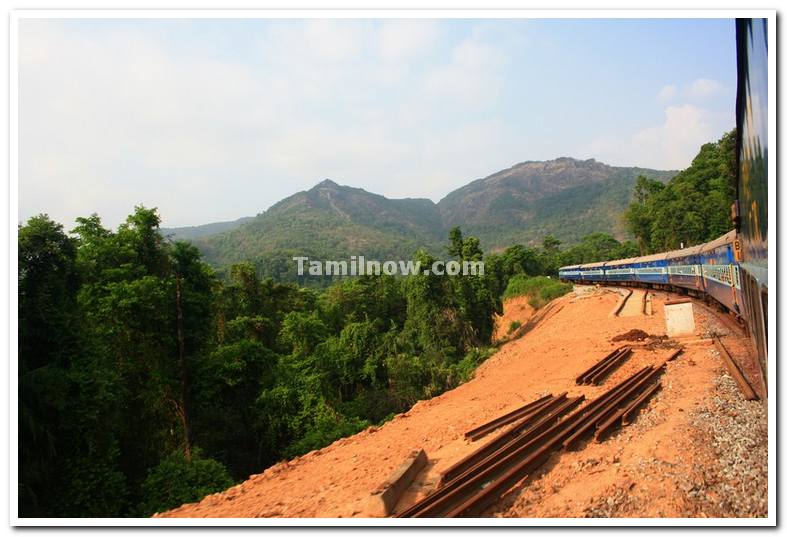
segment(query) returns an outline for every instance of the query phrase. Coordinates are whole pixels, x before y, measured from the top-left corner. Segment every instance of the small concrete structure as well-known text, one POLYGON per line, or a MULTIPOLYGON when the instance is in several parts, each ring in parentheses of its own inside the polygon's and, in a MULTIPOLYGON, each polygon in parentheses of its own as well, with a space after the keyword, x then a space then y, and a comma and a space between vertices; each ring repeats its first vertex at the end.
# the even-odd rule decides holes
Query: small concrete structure
POLYGON ((695 331, 695 326, 693 310, 693 306, 690 299, 679 299, 665 302, 664 308, 665 312, 666 331, 668 336, 672 337, 690 335, 694 335, 695 331))
POLYGON ((388 478, 385 482, 373 492, 368 501, 365 513, 366 517, 385 517, 391 514, 396 506, 401 496, 419 472, 423 469, 427 462, 427 458, 423 449, 412 450, 408 457, 388 478))

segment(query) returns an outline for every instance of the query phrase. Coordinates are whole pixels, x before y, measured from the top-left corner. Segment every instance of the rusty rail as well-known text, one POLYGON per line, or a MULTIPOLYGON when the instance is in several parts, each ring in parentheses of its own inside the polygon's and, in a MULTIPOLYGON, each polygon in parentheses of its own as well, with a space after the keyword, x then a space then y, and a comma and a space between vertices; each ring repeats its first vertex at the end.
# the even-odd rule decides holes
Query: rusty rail
POLYGON ((546 405, 536 410, 533 414, 524 417, 524 419, 509 430, 503 432, 447 469, 441 479, 441 484, 452 480, 491 454, 496 452, 513 440, 523 435, 526 429, 528 434, 541 425, 544 419, 556 419, 566 411, 554 412, 561 409, 567 395, 565 392, 550 400, 546 405))
POLYGON ((576 379, 576 384, 580 385, 589 383, 590 377, 598 371, 602 367, 609 363, 610 361, 615 360, 626 347, 627 346, 622 346, 615 349, 606 355, 581 374, 576 379))
POLYGON ((458 464, 444 473, 441 483, 450 483, 454 485, 465 481, 481 468, 498 458, 503 457, 531 441, 557 422, 562 416, 576 407, 584 400, 584 395, 573 398, 563 399, 560 405, 543 417, 525 432, 520 435, 514 437, 505 443, 496 445, 491 449, 484 449, 477 452, 463 465, 458 464))
MULTIPOLYGON (((473 498, 485 489, 486 484, 494 481, 502 475, 505 475, 510 467, 535 450, 540 451, 546 439, 551 438, 557 428, 562 426, 564 422, 558 422, 540 432, 521 445, 517 445, 502 457, 489 457, 480 464, 468 471, 470 474, 453 480, 400 515, 404 517, 426 517, 457 516, 450 514, 456 507, 473 498)), ((581 396, 575 399, 568 400, 566 404, 577 404, 582 400, 581 396)), ((566 418, 566 422, 571 422, 575 418, 576 414, 566 418)))
POLYGON ((648 381, 661 371, 661 367, 656 369, 648 366, 631 377, 631 382, 625 387, 617 391, 611 395, 601 404, 585 415, 582 421, 575 430, 563 443, 563 447, 568 450, 576 446, 586 433, 593 429, 598 423, 607 419, 608 415, 615 411, 616 407, 637 392, 648 381))
POLYGON ((629 425, 632 421, 633 416, 639 409, 656 391, 660 390, 662 386, 660 382, 658 382, 646 390, 634 401, 628 406, 622 416, 622 425, 629 425))
POLYGON ((623 422, 623 416, 630 415, 644 403, 646 399, 652 395, 662 385, 658 382, 647 388, 633 401, 621 407, 613 413, 604 421, 597 422, 597 428, 594 436, 595 442, 600 442, 602 438, 620 423, 625 425, 631 422, 623 422))
POLYGON ((725 363, 727 369, 738 385, 743 395, 746 400, 755 400, 759 398, 745 377, 737 364, 727 350, 718 336, 713 336, 714 343, 722 358, 725 363))
POLYGON ((596 423, 593 418, 606 411, 620 396, 654 371, 652 367, 645 367, 607 392, 564 420, 555 424, 530 444, 530 453, 516 461, 501 475, 490 482, 486 479, 477 493, 464 500, 460 505, 444 514, 448 517, 471 516, 479 514, 485 509, 494 503, 510 488, 533 472, 550 458, 553 452, 557 450, 571 438, 576 430, 582 428, 588 423, 596 423))
POLYGON ((492 431, 502 426, 515 421, 531 413, 544 405, 554 398, 553 394, 549 394, 504 415, 494 419, 471 430, 465 433, 465 438, 469 439, 473 441, 486 435, 492 431))
POLYGON ((615 426, 627 412, 630 417, 639 405, 643 403, 652 392, 648 393, 653 387, 648 387, 649 382, 664 370, 668 362, 673 360, 685 349, 681 347, 671 352, 658 367, 647 367, 628 379, 631 383, 620 390, 605 402, 602 409, 589 414, 586 422, 572 435, 564 443, 564 448, 570 449, 577 444, 584 434, 596 427, 595 438, 597 442, 615 426), (636 398, 633 402, 627 403, 632 397, 636 398), (649 394, 643 397, 643 392, 649 394))
POLYGON ((604 378, 610 374, 623 363, 632 352, 632 347, 623 347, 620 353, 612 360, 611 360, 595 371, 592 374, 588 379, 588 384, 598 385, 602 383, 604 378))
POLYGON ((618 316, 624 307, 629 298, 632 296, 633 291, 631 289, 627 289, 625 295, 622 295, 615 307, 613 309, 609 316, 612 317, 618 316))

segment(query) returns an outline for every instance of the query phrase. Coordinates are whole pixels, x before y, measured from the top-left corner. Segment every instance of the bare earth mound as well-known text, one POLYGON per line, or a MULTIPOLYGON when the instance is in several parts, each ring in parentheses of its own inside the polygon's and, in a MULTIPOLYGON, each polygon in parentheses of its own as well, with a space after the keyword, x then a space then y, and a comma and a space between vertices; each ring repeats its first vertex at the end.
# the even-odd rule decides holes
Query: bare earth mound
POLYGON ((499 341, 512 334, 515 330, 511 330, 512 323, 516 322, 523 326, 532 317, 535 312, 533 308, 528 301, 528 297, 523 296, 521 297, 515 297, 505 301, 504 305, 503 314, 495 318, 495 328, 493 337, 494 341, 499 341))
MULTIPOLYGON (((614 336, 636 329, 655 337, 665 334, 663 303, 669 296, 661 291, 653 295, 653 315, 608 316, 620 295, 605 289, 582 288, 557 300, 553 310, 520 338, 509 342, 479 368, 473 380, 432 400, 421 402, 378 429, 372 428, 299 458, 276 465, 231 489, 156 516, 177 517, 364 517, 368 495, 416 448, 424 448, 430 461, 396 506, 399 512, 434 489, 442 471, 485 441, 467 442, 463 432, 546 394, 564 392, 593 398, 645 365, 654 364, 671 352, 664 346, 633 342, 634 354, 600 386, 576 386, 573 379, 620 343, 610 342, 614 336)), ((767 415, 763 403, 744 401, 715 350, 702 339, 713 333, 720 334, 732 354, 747 352, 748 346, 738 333, 719 321, 707 307, 695 305, 697 335, 686 339, 686 351, 669 364, 662 378, 663 389, 653 397, 634 422, 601 443, 586 441, 579 451, 556 453, 538 472, 513 488, 486 516, 529 517, 576 517, 599 516, 652 517, 767 516, 767 415)), ((507 330, 516 313, 516 303, 508 305, 498 327, 507 330)))

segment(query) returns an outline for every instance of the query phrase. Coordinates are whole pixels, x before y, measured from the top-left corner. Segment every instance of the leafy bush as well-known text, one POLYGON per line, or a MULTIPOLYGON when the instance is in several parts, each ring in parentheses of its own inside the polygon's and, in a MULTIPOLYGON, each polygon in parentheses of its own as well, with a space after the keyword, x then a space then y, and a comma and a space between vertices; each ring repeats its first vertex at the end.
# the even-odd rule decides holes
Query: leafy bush
POLYGON ((510 334, 519 328, 523 324, 519 321, 516 321, 516 320, 511 322, 509 326, 508 333, 510 334))
POLYGON ((497 350, 494 348, 476 348, 467 353, 459 362, 451 366, 452 379, 455 386, 472 379, 477 368, 497 350))
POLYGON ((179 506, 183 504, 197 501, 208 495, 226 489, 234 484, 226 468, 220 463, 212 459, 201 458, 196 450, 188 462, 182 452, 176 452, 166 457, 155 467, 150 470, 142 485, 142 495, 144 499, 139 506, 141 516, 147 516, 179 506))
POLYGON ((571 291, 573 285, 557 282, 552 282, 541 288, 529 298, 529 304, 535 309, 539 309, 556 298, 557 298, 571 291))
POLYGON ((91 457, 84 456, 66 461, 64 471, 63 494, 55 494, 52 499, 56 505, 57 516, 68 516, 72 513, 78 513, 84 517, 111 517, 123 512, 128 506, 128 487, 125 476, 116 469, 117 459, 120 453, 119 449, 113 444, 100 459, 95 455, 91 457))
POLYGON ((289 458, 301 455, 313 450, 322 448, 341 438, 353 435, 370 426, 371 422, 354 417, 347 417, 336 411, 322 401, 313 412, 314 416, 314 421, 301 438, 286 448, 284 452, 285 456, 289 458))
POLYGON ((540 276, 530 277, 525 274, 516 274, 511 277, 503 294, 503 298, 507 299, 520 296, 532 296, 537 293, 539 289, 554 281, 546 276, 540 276))
POLYGON ((559 282, 554 282, 540 289, 540 298, 547 303, 557 298, 566 294, 572 290, 573 285, 559 282))
MULTIPOLYGON (((510 279, 507 287, 503 295, 505 299, 520 296, 526 296, 530 305, 535 309, 539 309, 549 302, 571 291, 573 285, 562 283, 546 276, 528 277, 523 274, 517 274, 510 279)), ((509 333, 514 330, 509 328, 509 333)))

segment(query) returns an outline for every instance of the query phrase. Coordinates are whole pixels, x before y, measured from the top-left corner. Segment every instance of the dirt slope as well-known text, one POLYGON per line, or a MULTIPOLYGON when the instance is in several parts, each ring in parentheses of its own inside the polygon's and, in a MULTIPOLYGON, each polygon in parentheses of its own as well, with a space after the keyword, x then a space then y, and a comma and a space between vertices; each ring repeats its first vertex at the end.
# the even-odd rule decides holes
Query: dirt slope
MULTIPOLYGON (((401 511, 433 488, 443 470, 479 445, 464 440, 463 432, 547 393, 583 394, 591 399, 646 364, 653 364, 670 352, 666 347, 640 348, 600 387, 576 386, 573 378, 619 344, 610 342, 612 337, 636 328, 657 335, 664 334, 663 302, 667 299, 666 293, 655 293, 652 316, 608 317, 620 295, 605 289, 578 288, 577 292, 562 297, 519 338, 507 343, 478 370, 474 380, 431 400, 421 402, 378 429, 373 428, 291 461, 281 463, 226 491, 157 516, 172 517, 363 517, 368 496, 414 448, 423 447, 430 461, 398 504, 401 511)), ((539 472, 514 488, 487 516, 544 517, 625 516, 764 516, 767 503, 766 466, 767 418, 760 402, 744 402, 725 373, 718 353, 700 339, 711 331, 725 335, 731 349, 746 349, 746 344, 703 307, 694 308, 699 334, 676 361, 670 363, 661 381, 664 387, 632 425, 600 444, 589 442, 582 450, 555 455, 539 472)))
POLYGON ((493 337, 493 341, 499 341, 512 334, 511 325, 514 321, 523 325, 532 318, 535 312, 533 308, 528 301, 528 297, 515 297, 505 301, 503 314, 495 317, 495 327, 493 337))

